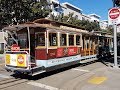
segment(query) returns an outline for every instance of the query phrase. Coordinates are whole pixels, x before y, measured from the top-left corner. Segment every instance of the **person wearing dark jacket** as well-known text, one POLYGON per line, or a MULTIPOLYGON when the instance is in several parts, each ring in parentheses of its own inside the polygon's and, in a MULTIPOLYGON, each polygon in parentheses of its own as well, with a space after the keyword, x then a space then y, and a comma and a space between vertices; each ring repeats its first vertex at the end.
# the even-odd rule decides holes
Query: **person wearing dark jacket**
POLYGON ((102 45, 103 44, 99 44, 98 51, 98 59, 101 60, 103 56, 104 49, 102 45))

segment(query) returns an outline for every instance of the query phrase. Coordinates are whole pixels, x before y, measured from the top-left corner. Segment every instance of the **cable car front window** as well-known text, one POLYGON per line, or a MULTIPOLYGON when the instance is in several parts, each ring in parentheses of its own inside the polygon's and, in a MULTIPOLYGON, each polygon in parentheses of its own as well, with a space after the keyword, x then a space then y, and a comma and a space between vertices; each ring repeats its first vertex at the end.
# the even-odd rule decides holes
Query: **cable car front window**
POLYGON ((14 42, 12 38, 8 38, 8 45, 11 46, 15 43, 14 42))
POLYGON ((5 37, 6 45, 6 46, 9 50, 10 48, 13 44, 18 44, 17 36, 14 32, 6 31, 7 33, 7 37, 5 37))
POLYGON ((16 44, 21 47, 19 48, 22 49, 28 48, 27 35, 27 33, 24 33, 16 34, 12 32, 7 31, 8 35, 7 39, 6 37, 5 39, 7 43, 6 45, 9 50, 13 44, 16 44))
POLYGON ((27 48, 28 47, 27 42, 27 34, 18 34, 18 45, 19 45, 21 49, 27 48))

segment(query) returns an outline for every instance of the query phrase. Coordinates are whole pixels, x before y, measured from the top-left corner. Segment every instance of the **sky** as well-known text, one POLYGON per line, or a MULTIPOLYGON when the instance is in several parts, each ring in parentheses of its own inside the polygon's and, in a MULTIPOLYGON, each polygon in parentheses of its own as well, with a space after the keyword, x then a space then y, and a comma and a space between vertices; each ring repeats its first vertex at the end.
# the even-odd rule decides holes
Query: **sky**
POLYGON ((113 6, 112 0, 58 0, 61 2, 59 3, 68 2, 74 5, 75 6, 76 6, 83 10, 82 13, 84 14, 88 14, 86 15, 90 14, 93 14, 94 13, 100 16, 101 18, 101 20, 108 20, 108 9, 112 8, 113 6))

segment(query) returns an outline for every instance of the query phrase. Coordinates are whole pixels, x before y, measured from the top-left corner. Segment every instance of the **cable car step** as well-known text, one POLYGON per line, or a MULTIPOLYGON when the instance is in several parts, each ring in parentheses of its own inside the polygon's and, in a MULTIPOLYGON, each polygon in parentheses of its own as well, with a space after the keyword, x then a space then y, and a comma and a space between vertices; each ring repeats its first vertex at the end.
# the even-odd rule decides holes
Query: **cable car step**
POLYGON ((30 63, 29 65, 32 67, 36 67, 36 63, 30 63))
POLYGON ((98 60, 97 58, 93 58, 89 59, 81 60, 80 63, 86 63, 98 60))
POLYGON ((45 68, 43 67, 36 67, 32 69, 32 76, 45 72, 45 68))
POLYGON ((43 71, 36 72, 31 75, 33 76, 46 72, 45 70, 41 70, 43 71))

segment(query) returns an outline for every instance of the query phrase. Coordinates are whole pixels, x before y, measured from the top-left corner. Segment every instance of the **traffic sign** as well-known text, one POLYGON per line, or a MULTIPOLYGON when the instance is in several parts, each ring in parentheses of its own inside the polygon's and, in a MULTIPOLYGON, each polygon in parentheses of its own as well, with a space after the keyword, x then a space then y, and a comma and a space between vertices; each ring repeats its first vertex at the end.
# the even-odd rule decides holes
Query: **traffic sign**
POLYGON ((120 22, 120 8, 119 8, 113 7, 115 8, 110 9, 108 13, 109 26, 111 23, 114 27, 114 67, 117 68, 118 68, 117 54, 117 26, 120 22))
POLYGON ((120 16, 120 12, 118 8, 113 8, 109 10, 109 15, 110 19, 116 19, 120 16))

